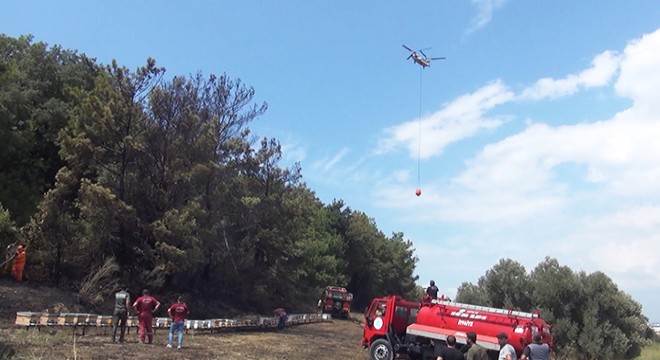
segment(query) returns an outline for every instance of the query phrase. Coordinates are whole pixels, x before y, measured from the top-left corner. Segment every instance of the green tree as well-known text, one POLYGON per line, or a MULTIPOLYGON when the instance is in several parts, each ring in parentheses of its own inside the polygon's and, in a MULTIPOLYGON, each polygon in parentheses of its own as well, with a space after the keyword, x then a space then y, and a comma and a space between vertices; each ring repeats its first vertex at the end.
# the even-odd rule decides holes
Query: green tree
MULTIPOLYGON (((50 280, 58 281, 62 274, 62 263, 66 264, 64 273, 84 273, 100 269, 107 255, 115 257, 119 266, 139 263, 154 268, 153 238, 143 236, 148 230, 139 219, 139 215, 132 206, 133 194, 141 187, 136 183, 137 159, 143 146, 144 122, 145 117, 141 103, 157 81, 163 70, 155 66, 155 61, 149 59, 146 66, 133 73, 114 62, 95 77, 93 90, 87 91, 78 91, 74 94, 80 102, 67 126, 60 133, 61 154, 67 165, 61 169, 54 190, 42 202, 39 222, 33 223, 34 236, 41 241, 43 254, 56 253, 56 257, 51 261, 50 280), (100 250, 100 256, 90 257, 86 249, 100 250)), ((122 269, 130 273, 143 275, 138 268, 131 267, 122 269)), ((151 270, 150 274, 159 273, 151 270)))
POLYGON ((362 212, 356 212, 347 207, 342 200, 336 200, 324 207, 328 215, 330 231, 340 237, 343 242, 344 259, 346 259, 345 273, 349 278, 347 288, 354 293, 354 307, 359 309, 368 305, 372 298, 382 296, 394 294, 411 298, 419 298, 419 292, 414 282, 419 278, 413 273, 418 260, 414 253, 413 243, 404 239, 404 233, 395 233, 389 238, 382 233, 377 227, 374 220, 362 212))
POLYGON ((585 291, 579 278, 573 270, 566 266, 561 266, 557 260, 553 258, 546 257, 544 261, 538 264, 530 274, 531 295, 534 306, 541 311, 544 319, 553 325, 553 331, 556 348, 565 353, 577 353, 576 341, 580 327, 581 310, 586 299, 585 291))
POLYGON ((418 260, 414 253, 413 243, 409 240, 405 240, 403 232, 398 232, 393 234, 391 238, 386 238, 382 247, 378 251, 378 256, 382 262, 382 283, 379 290, 380 293, 389 294, 398 294, 404 297, 417 299, 416 282, 419 277, 414 274, 415 267, 418 260))
POLYGON ((10 244, 14 244, 20 241, 20 234, 16 225, 16 224, 11 217, 10 211, 4 208, 0 202, 0 239, 2 239, 2 243, 0 243, 0 246, 6 246, 10 244))
POLYGON ((300 303, 313 304, 320 294, 325 286, 332 285, 346 287, 348 283, 348 277, 344 272, 346 261, 344 257, 343 241, 340 236, 331 231, 329 218, 326 210, 312 191, 303 186, 299 186, 296 190, 296 195, 301 211, 299 215, 297 228, 300 229, 297 240, 294 244, 294 253, 297 259, 296 276, 300 303))
POLYGON ((33 43, 31 35, 13 38, 0 34, 0 200, 10 212, 19 225, 23 225, 36 210, 37 204, 47 190, 53 186, 57 172, 63 164, 58 152, 59 148, 57 141, 59 131, 65 127, 78 103, 78 99, 73 94, 90 90, 93 85, 93 80, 100 70, 94 61, 73 51, 65 50, 58 46, 49 47, 46 43, 41 42, 33 43))
POLYGON ((192 294, 194 299, 207 299, 209 316, 221 308, 261 312, 280 305, 291 307, 313 301, 325 285, 344 285, 356 294, 356 307, 364 306, 372 297, 393 293, 407 296, 416 292, 414 269, 417 261, 412 244, 399 232, 387 238, 364 212, 353 212, 341 200, 325 206, 302 181, 300 165, 281 167, 282 149, 277 139, 256 139, 247 126, 266 111, 267 104, 254 102, 255 90, 225 75, 163 78, 164 71, 150 58, 145 65, 132 72, 114 61, 108 66, 99 66, 84 56, 40 43, 32 45, 31 38, 10 39, 0 37, 0 154, 0 200, 7 210, 0 209, 0 228, 9 238, 24 238, 31 244, 30 269, 38 280, 49 280, 78 290, 92 301, 100 301, 111 293, 119 275, 136 287, 192 294), (25 225, 17 231, 16 223, 25 225))
POLYGON ((458 287, 457 292, 456 301, 459 302, 464 303, 481 305, 485 306, 490 305, 489 297, 484 288, 478 285, 467 282, 464 282, 458 287))
POLYGON ((640 349, 650 341, 647 335, 647 319, 641 314, 641 306, 627 294, 620 291, 610 278, 601 272, 590 274, 583 272, 577 273, 565 266, 561 266, 556 259, 546 258, 528 276, 520 264, 508 259, 503 259, 483 276, 476 285, 465 283, 460 286, 457 296, 458 301, 501 307, 511 306, 526 311, 537 309, 541 310, 544 319, 552 325, 557 353, 568 357, 587 360, 604 359, 630 359, 640 354, 640 349), (522 295, 516 296, 514 291, 522 295))
POLYGON ((69 277, 80 273, 81 269, 77 268, 76 256, 86 257, 90 254, 84 254, 78 251, 76 239, 80 231, 80 227, 76 220, 78 213, 78 209, 75 203, 80 182, 67 168, 63 168, 57 174, 55 187, 46 193, 38 206, 38 211, 22 229, 22 232, 29 241, 31 249, 31 269, 39 275, 35 280, 47 280, 59 285, 62 278, 68 283, 69 277))
POLYGON ((376 296, 391 295, 384 292, 382 287, 385 277, 389 277, 385 272, 390 271, 384 265, 381 255, 380 247, 384 245, 385 235, 380 232, 375 225, 374 221, 362 212, 352 212, 348 220, 348 227, 347 231, 343 236, 346 243, 347 273, 350 277, 348 288, 352 290, 354 295, 354 302, 357 307, 362 307, 366 305, 376 296))
POLYGON ((620 291, 610 278, 601 272, 589 274, 581 272, 579 276, 586 295, 585 301, 582 305, 582 328, 577 338, 577 342, 584 358, 589 359, 630 359, 639 355, 643 346, 649 344, 649 340, 645 338, 648 320, 641 313, 641 306, 627 294, 620 291))
POLYGON ((489 305, 500 308, 527 309, 531 308, 529 280, 525 268, 519 263, 510 259, 501 259, 492 269, 488 270, 484 276, 479 279, 479 285, 485 289, 485 293, 488 295, 489 305))

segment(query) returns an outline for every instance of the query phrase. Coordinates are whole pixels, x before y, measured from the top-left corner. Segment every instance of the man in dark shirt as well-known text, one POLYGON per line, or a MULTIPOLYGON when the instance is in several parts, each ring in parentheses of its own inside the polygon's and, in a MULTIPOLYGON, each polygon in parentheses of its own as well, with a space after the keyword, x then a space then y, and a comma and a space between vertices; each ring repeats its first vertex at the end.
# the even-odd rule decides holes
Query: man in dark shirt
POLYGON ((467 343, 468 349, 467 353, 465 355, 465 360, 488 360, 488 355, 486 349, 481 346, 477 344, 477 337, 475 332, 468 332, 466 335, 467 339, 467 343))
POLYGON ((549 360, 549 354, 551 350, 548 344, 543 343, 541 334, 538 333, 533 335, 533 343, 528 345, 524 350, 520 360, 549 360))
POLYGON ((437 353, 437 356, 436 360, 464 360, 464 355, 461 351, 456 348, 456 339, 453 335, 449 335, 446 340, 447 346, 445 347, 441 347, 437 353))
POLYGON ((115 294, 115 300, 113 316, 113 334, 112 338, 113 342, 116 342, 117 329, 120 328, 120 334, 119 341, 123 343, 125 332, 126 326, 126 322, 129 310, 130 304, 130 295, 128 292, 128 286, 122 284, 120 291, 115 294))
POLYGON ((426 290, 426 294, 433 299, 437 299, 437 295, 439 290, 437 286, 435 284, 434 280, 432 280, 430 281, 430 285, 426 290))

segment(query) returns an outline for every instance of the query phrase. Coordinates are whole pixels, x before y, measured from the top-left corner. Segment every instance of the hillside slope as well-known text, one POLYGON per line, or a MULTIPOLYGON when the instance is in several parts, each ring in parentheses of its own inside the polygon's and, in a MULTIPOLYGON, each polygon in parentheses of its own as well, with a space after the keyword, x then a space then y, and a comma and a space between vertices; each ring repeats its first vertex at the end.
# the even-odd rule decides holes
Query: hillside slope
POLYGON ((29 282, 18 283, 8 278, 2 278, 0 281, 0 314, 0 327, 4 328, 14 323, 15 317, 17 311, 26 311, 41 312, 46 310, 56 312, 87 312, 93 310, 88 307, 81 304, 76 293, 29 282))

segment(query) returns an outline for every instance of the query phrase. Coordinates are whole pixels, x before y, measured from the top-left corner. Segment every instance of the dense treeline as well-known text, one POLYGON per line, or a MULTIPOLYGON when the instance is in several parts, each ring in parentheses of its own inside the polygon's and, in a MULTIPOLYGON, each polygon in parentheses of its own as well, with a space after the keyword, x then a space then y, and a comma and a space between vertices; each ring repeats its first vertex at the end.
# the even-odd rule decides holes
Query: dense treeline
POLYGON ((386 237, 367 214, 352 210, 340 200, 324 205, 302 180, 300 165, 287 168, 280 165, 281 149, 277 139, 260 139, 250 133, 248 124, 267 110, 267 104, 254 102, 255 90, 226 75, 164 78, 164 70, 152 59, 134 72, 115 63, 105 66, 80 53, 33 42, 31 37, 0 37, 0 234, 4 245, 20 240, 30 247, 27 278, 73 287, 92 302, 102 303, 115 289, 118 282, 127 282, 135 292, 145 286, 160 294, 184 293, 208 315, 229 309, 264 312, 276 306, 294 307, 314 303, 325 285, 347 286, 354 294, 356 308, 362 308, 372 297, 391 292, 415 297, 415 257, 411 242, 398 232, 386 237))
POLYGON ((583 271, 575 272, 566 266, 561 266, 556 259, 547 258, 528 274, 522 265, 510 259, 503 259, 478 280, 478 284, 464 283, 458 288, 457 301, 501 308, 508 308, 525 311, 540 310, 543 319, 553 325, 552 329, 555 339, 555 350, 566 358, 590 360, 631 359, 639 355, 643 346, 649 344, 654 334, 642 313, 641 305, 624 292, 620 291, 610 278, 601 272, 589 274, 583 271))

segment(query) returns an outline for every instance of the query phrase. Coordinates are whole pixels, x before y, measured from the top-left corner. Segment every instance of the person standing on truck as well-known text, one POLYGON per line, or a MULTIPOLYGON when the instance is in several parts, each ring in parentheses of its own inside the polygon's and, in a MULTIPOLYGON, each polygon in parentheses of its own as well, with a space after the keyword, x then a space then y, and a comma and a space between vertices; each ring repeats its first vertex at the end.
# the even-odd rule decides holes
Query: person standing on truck
POLYGON ((542 337, 540 333, 536 333, 533 337, 533 343, 526 346, 520 359, 523 360, 549 360, 550 346, 542 341, 542 337))
POLYGON ((140 343, 144 343, 146 339, 150 345, 153 341, 153 328, 152 324, 153 318, 153 314, 157 311, 161 304, 157 299, 149 295, 149 291, 145 288, 142 292, 142 296, 136 299, 133 307, 138 314, 138 334, 140 343))
POLYGON ((502 332, 497 336, 500 347, 499 355, 497 360, 517 360, 517 356, 515 350, 512 345, 508 343, 508 337, 506 333, 502 332))
POLYGON ((120 328, 120 333, 119 342, 124 342, 124 338, 126 327, 126 323, 129 310, 130 306, 130 296, 128 292, 128 286, 122 285, 120 290, 115 295, 115 302, 113 316, 113 330, 112 341, 115 342, 117 341, 116 337, 118 328, 120 328))
POLYGON ((464 360, 464 355, 461 351, 456 348, 456 338, 452 335, 448 335, 446 341, 447 346, 445 348, 444 346, 439 349, 436 349, 436 353, 437 357, 436 360, 464 360))
POLYGON ((430 281, 430 285, 426 290, 426 295, 430 297, 432 299, 430 300, 437 299, 438 292, 439 290, 437 286, 435 284, 434 280, 432 280, 430 281))

